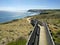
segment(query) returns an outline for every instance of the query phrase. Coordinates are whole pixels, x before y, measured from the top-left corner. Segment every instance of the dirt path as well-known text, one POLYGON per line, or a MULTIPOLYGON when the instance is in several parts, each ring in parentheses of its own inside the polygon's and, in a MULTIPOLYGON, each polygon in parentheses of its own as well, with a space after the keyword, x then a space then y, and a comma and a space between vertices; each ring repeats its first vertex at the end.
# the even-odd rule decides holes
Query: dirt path
POLYGON ((31 17, 26 19, 28 20, 27 21, 30 23, 31 21, 31 17))

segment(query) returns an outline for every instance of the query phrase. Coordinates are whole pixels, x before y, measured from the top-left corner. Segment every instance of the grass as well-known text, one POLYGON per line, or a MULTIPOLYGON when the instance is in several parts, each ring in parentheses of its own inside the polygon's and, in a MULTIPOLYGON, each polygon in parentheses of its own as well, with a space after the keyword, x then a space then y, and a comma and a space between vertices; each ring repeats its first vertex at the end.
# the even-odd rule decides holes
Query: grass
POLYGON ((33 16, 34 19, 38 19, 40 21, 47 22, 50 30, 51 30, 53 39, 55 40, 53 41, 57 44, 55 45, 60 45, 60 10, 43 10, 44 13, 42 13, 38 15, 33 16))
MULTIPOLYGON (((15 44, 17 42, 18 45, 22 44, 21 45, 25 45, 26 41, 25 40, 28 39, 28 37, 31 30, 32 30, 33 26, 27 21, 27 18, 23 18, 23 19, 17 19, 17 20, 14 20, 10 22, 0 23, 0 33, 1 35, 0 35, 2 39, 0 39, 0 41, 1 41, 3 42, 6 41, 6 43, 9 43, 7 41, 11 42, 9 45, 12 45, 15 44), (11 41, 13 41, 21 37, 24 37, 25 39, 21 39, 14 42, 11 42, 11 41), (3 41, 2 40, 3 40, 3 41)), ((1 45, 1 44, 0 45, 1 45)))
POLYGON ((60 45, 60 39, 59 41, 60 38, 55 38, 55 41, 56 45, 60 45))
POLYGON ((6 45, 26 45, 26 39, 21 38, 15 41, 10 42, 6 45))
POLYGON ((6 45, 26 45, 26 39, 21 38, 17 40, 9 43, 6 45))

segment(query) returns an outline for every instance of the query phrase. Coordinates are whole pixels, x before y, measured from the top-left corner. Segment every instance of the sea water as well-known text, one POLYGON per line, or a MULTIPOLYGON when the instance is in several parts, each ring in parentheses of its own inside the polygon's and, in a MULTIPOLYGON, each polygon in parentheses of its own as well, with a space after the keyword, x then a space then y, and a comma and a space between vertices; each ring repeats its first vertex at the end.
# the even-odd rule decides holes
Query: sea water
POLYGON ((39 13, 33 12, 26 12, 28 11, 24 12, 26 11, 20 12, 22 11, 18 12, 14 12, 4 11, 0 11, 0 23, 11 21, 11 20, 23 18, 27 16, 30 16, 38 14, 39 13))

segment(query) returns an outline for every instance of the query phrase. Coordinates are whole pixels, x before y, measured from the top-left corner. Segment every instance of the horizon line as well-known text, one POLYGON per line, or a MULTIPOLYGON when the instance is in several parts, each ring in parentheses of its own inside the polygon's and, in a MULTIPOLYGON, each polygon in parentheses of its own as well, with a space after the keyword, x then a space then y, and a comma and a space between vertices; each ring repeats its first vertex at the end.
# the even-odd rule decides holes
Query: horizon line
POLYGON ((26 10, 24 11, 33 9, 34 11, 34 9, 41 10, 49 10, 60 9, 60 8, 39 8, 41 9, 36 8, 33 8, 29 9, 0 9, 0 11, 22 11, 26 10))

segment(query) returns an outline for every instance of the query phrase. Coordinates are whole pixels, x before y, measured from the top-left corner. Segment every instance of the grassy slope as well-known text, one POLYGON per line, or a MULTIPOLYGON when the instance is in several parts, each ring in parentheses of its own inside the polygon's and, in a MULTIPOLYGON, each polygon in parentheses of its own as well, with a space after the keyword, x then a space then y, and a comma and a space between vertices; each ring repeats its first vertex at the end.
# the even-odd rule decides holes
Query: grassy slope
POLYGON ((10 42, 6 45, 26 45, 26 39, 23 39, 21 38, 15 41, 10 42))
MULTIPOLYGON (((29 24, 29 22, 26 20, 27 18, 24 18, 24 19, 13 20, 14 21, 6 22, 6 23, 2 23, 2 24, 0 24, 0 42, 2 42, 3 43, 4 42, 5 43, 5 42, 8 43, 9 42, 12 42, 7 45, 12 45, 12 43, 15 43, 10 41, 15 41, 17 39, 21 37, 23 37, 24 39, 18 40, 19 45, 21 43, 21 45, 24 44, 25 45, 27 37, 27 39, 30 32, 32 29, 33 28, 31 24, 29 24), (22 42, 22 43, 21 42, 22 42)), ((1 43, 0 44, 1 44, 1 43)))
POLYGON ((44 11, 46 13, 42 13, 38 15, 33 16, 33 18, 37 19, 41 21, 46 21, 47 22, 52 33, 52 35, 56 44, 56 45, 60 45, 60 11, 56 10, 48 10, 44 11))

